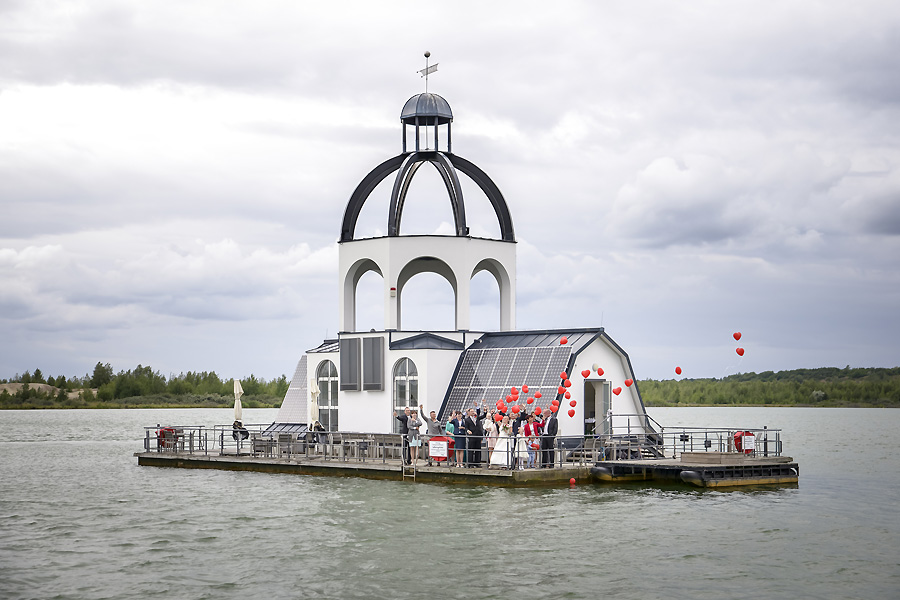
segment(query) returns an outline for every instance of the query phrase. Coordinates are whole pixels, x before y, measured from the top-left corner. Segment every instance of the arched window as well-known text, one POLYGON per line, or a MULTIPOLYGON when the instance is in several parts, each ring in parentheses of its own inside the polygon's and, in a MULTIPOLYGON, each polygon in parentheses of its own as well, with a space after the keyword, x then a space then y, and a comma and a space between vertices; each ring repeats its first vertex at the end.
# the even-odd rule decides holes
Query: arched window
POLYGON ((338 431, 338 372, 333 362, 329 360, 321 362, 317 370, 317 384, 320 392, 318 397, 319 417, 318 419, 325 429, 331 431, 338 431))
MULTIPOLYGON (((417 409, 419 404, 418 385, 418 377, 416 365, 410 358, 402 358, 395 365, 393 375, 393 408, 398 414, 402 414, 406 407, 417 409)), ((400 422, 393 418, 393 429, 394 433, 399 433, 400 429, 400 422)))

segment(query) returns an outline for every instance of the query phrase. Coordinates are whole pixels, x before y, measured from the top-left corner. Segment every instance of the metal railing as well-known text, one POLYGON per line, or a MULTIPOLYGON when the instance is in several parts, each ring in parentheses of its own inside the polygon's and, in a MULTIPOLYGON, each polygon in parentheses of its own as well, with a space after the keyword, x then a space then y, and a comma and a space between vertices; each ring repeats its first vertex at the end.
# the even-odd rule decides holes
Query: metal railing
POLYGON ((410 446, 404 434, 345 432, 310 432, 298 434, 265 433, 268 424, 248 425, 236 431, 231 425, 145 427, 144 451, 173 453, 305 460, 400 463, 412 458, 439 467, 469 467, 511 469, 590 464, 603 460, 648 460, 678 458, 683 452, 718 452, 739 453, 752 457, 781 456, 783 449, 781 429, 736 428, 662 427, 655 423, 659 429, 628 427, 621 433, 575 436, 535 437, 541 448, 530 448, 531 439, 522 437, 433 436, 421 435, 422 446, 410 446), (428 441, 433 437, 446 443, 434 445, 434 452, 446 452, 446 456, 433 454, 428 441), (456 447, 455 441, 461 441, 462 450, 456 447))

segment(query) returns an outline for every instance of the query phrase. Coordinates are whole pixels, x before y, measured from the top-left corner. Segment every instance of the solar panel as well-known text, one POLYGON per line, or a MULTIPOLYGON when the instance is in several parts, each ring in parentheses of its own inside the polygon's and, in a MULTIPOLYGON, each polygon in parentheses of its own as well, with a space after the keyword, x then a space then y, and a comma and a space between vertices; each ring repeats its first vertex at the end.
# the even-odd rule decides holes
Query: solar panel
MULTIPOLYGON (((490 409, 498 400, 505 399, 512 387, 529 386, 528 397, 540 390, 542 397, 529 407, 529 411, 535 406, 546 408, 557 395, 557 388, 560 381, 559 374, 566 369, 572 351, 571 347, 528 347, 469 349, 464 352, 459 370, 453 382, 446 402, 442 409, 441 419, 446 421, 452 411, 468 409, 475 401, 480 405, 483 399, 490 409)), ((522 393, 522 403, 527 395, 522 393)))

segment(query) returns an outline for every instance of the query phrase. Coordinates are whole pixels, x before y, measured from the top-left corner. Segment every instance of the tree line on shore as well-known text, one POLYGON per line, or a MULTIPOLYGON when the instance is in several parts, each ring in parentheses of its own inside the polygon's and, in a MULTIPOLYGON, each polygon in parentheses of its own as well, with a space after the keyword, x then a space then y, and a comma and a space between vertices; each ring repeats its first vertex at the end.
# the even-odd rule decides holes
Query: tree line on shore
POLYGON ((647 406, 696 406, 741 405, 846 407, 900 407, 900 367, 888 368, 846 368, 829 367, 812 369, 799 369, 787 371, 737 374, 718 379, 646 380, 638 382, 642 398, 647 406))
MULTIPOLYGON (((167 377, 147 366, 139 365, 133 369, 114 372, 111 364, 98 362, 91 373, 81 377, 45 376, 39 368, 0 382, 0 409, 58 408, 215 407, 231 406, 234 402, 234 379, 222 379, 214 371, 189 372, 167 377)), ((279 407, 290 384, 285 375, 270 381, 251 375, 240 380, 243 391, 242 404, 249 408, 279 407)))
MULTIPOLYGON (((731 375, 721 379, 639 380, 637 384, 646 406, 691 406, 744 405, 749 406, 900 407, 900 368, 851 368, 847 366, 731 375)), ((233 379, 222 380, 214 371, 180 373, 167 378, 150 367, 139 365, 134 369, 114 373, 111 365, 98 362, 91 373, 81 377, 45 376, 39 368, 0 382, 4 389, 0 393, 0 409, 83 408, 226 407, 234 404, 233 379)), ((244 392, 243 405, 249 408, 279 407, 289 386, 286 376, 268 381, 251 375, 240 380, 244 392)))

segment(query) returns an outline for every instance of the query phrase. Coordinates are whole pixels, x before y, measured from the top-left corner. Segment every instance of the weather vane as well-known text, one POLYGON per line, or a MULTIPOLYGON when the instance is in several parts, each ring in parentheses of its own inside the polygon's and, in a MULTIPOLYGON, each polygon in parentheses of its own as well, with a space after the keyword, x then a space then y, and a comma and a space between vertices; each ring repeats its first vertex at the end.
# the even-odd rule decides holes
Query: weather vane
POLYGON ((426 65, 425 69, 417 71, 420 75, 420 76, 425 78, 425 92, 428 93, 428 76, 437 70, 438 62, 430 66, 428 64, 428 60, 430 56, 430 51, 426 51, 424 55, 426 59, 426 65))

